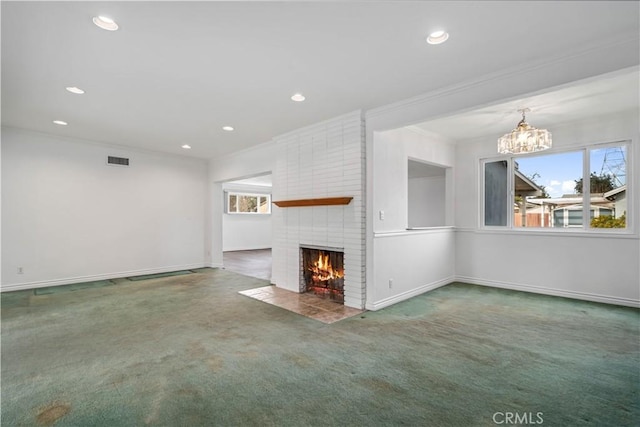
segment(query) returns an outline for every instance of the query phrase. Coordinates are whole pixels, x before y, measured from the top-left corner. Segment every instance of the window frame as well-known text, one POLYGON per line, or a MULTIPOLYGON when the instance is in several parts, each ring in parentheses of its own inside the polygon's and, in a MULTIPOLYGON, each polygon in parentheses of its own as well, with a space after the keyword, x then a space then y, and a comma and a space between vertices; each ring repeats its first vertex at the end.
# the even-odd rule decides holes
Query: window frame
POLYGON ((572 146, 561 149, 553 149, 548 151, 515 155, 503 155, 479 158, 479 216, 478 230, 487 231, 542 234, 546 233, 557 234, 587 234, 592 236, 599 235, 635 235, 636 224, 634 222, 635 212, 633 212, 634 201, 633 192, 633 146, 631 140, 627 139, 611 142, 572 146), (561 154, 570 152, 582 152, 582 177, 583 183, 582 220, 582 226, 578 227, 514 227, 514 220, 513 207, 508 212, 506 225, 485 225, 486 202, 485 195, 485 167, 487 163, 507 161, 507 207, 513 206, 514 190, 514 162, 520 158, 541 156, 553 154, 561 154), (590 189, 591 157, 591 150, 605 149, 611 147, 625 147, 625 182, 627 195, 626 228, 598 228, 590 226, 590 217, 591 195, 590 189))
MULTIPOLYGON (((271 194, 269 193, 246 192, 238 191, 228 190, 224 192, 225 194, 225 208, 224 210, 225 214, 234 215, 269 215, 272 213, 271 204, 271 194), (268 212, 261 212, 258 210, 255 212, 249 212, 231 211, 230 208, 231 204, 230 199, 232 196, 241 197, 241 196, 248 197, 257 197, 258 207, 260 198, 266 198, 267 200, 268 212)), ((238 206, 237 201, 236 203, 236 209, 238 206)))

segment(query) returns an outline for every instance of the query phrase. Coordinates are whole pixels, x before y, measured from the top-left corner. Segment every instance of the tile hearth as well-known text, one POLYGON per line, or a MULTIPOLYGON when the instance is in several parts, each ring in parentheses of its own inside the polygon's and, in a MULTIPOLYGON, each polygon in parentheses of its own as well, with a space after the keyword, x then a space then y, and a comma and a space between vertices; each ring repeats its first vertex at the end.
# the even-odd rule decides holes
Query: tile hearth
POLYGON ((238 292, 241 294, 313 319, 328 324, 363 313, 365 311, 342 305, 328 299, 324 299, 310 293, 298 293, 282 289, 272 285, 238 292))

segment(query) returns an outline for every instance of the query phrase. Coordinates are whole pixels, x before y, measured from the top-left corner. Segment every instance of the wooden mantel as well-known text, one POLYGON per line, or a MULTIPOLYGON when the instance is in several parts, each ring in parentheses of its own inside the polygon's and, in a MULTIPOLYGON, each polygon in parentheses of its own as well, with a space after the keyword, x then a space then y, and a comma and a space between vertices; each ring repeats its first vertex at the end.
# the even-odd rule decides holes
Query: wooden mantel
POLYGON ((329 198, 322 198, 306 199, 292 200, 274 201, 273 203, 279 207, 283 208, 288 207, 298 207, 317 206, 340 205, 345 205, 349 204, 353 197, 331 197, 329 198))

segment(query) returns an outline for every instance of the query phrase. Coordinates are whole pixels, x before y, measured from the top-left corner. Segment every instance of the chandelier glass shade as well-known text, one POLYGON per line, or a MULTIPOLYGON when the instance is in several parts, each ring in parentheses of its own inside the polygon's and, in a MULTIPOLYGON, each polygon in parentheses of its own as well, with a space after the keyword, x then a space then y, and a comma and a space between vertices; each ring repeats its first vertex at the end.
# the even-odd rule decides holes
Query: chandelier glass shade
POLYGON ((530 153, 549 149, 552 145, 552 136, 550 132, 545 129, 537 129, 529 125, 526 121, 525 114, 530 109, 521 109, 522 119, 518 124, 515 129, 499 138, 497 147, 500 154, 515 154, 530 153))

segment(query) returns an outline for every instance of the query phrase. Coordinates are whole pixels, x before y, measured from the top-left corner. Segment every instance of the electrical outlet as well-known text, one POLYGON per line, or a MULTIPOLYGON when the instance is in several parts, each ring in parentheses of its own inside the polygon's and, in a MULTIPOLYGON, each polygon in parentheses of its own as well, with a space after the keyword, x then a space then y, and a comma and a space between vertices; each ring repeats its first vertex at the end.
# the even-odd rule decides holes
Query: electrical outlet
POLYGON ((385 219, 385 215, 383 210, 380 210, 379 213, 379 218, 380 220, 384 220, 385 219))
POLYGON ((18 267, 17 270, 17 274, 22 274, 24 273, 23 268, 24 267, 18 267))
POLYGON ((389 279, 388 284, 389 282, 389 288, 391 289, 393 285, 393 279, 389 279))

